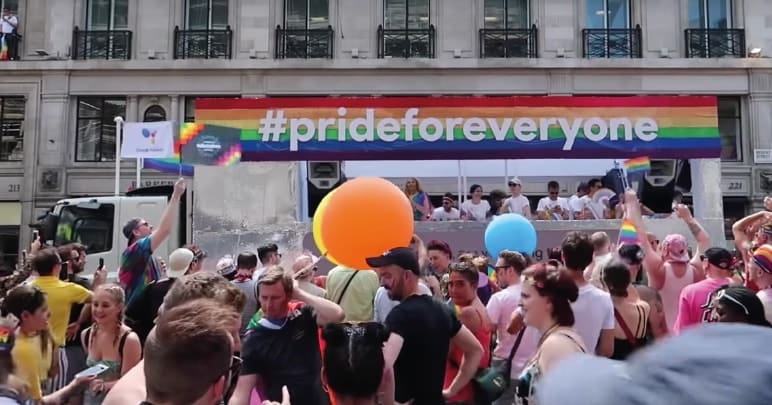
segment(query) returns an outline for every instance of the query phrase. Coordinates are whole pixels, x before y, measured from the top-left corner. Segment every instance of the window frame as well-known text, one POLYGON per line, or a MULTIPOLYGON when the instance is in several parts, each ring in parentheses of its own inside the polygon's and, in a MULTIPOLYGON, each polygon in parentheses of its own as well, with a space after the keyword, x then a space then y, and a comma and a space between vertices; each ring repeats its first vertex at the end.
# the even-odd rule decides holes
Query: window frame
MULTIPOLYGON (((128 10, 131 6, 131 1, 127 1, 126 16, 126 27, 122 27, 116 28, 115 24, 116 16, 116 0, 108 0, 110 5, 109 21, 106 30, 95 30, 98 31, 108 31, 129 30, 129 23, 128 25, 130 11, 128 10)), ((93 24, 91 20, 93 16, 91 12, 92 9, 91 6, 95 0, 86 0, 85 5, 85 14, 86 12, 85 22, 86 30, 90 31, 94 31, 93 24)))
POLYGON ((589 12, 588 7, 590 0, 585 0, 585 9, 584 22, 585 28, 594 29, 634 29, 633 18, 633 0, 621 0, 626 1, 627 5, 627 10, 626 27, 609 27, 609 0, 599 0, 603 2, 604 19, 603 17, 603 27, 589 27, 588 12, 589 12))
MULTIPOLYGON (((227 7, 226 20, 222 27, 219 26, 215 27, 213 23, 213 7, 215 0, 207 0, 207 23, 206 28, 202 31, 225 31, 230 24, 230 17, 231 7, 230 0, 226 0, 225 3, 227 7)), ((184 17, 184 26, 186 31, 198 31, 203 29, 197 28, 191 28, 190 20, 191 14, 190 10, 191 0, 185 0, 183 13, 184 17)))
POLYGON ((401 30, 405 31, 414 30, 430 30, 432 25, 432 8, 431 6, 432 0, 425 0, 427 4, 427 14, 426 12, 427 19, 425 27, 410 27, 410 0, 402 0, 404 3, 405 14, 404 26, 399 27, 395 27, 390 24, 387 25, 387 5, 390 4, 390 0, 383 0, 382 5, 383 20, 382 25, 385 30, 401 30))
POLYGON ((19 132, 20 136, 16 139, 17 145, 21 144, 21 154, 18 159, 13 159, 11 158, 13 150, 9 151, 6 158, 3 152, 5 141, 0 138, 0 161, 5 162, 18 162, 24 160, 24 137, 25 139, 24 123, 26 119, 26 97, 22 96, 0 96, 0 137, 6 137, 6 122, 18 124, 19 132), (23 105, 22 118, 20 119, 16 119, 6 118, 6 102, 9 100, 21 100, 23 105))
MULTIPOLYGON (((291 30, 304 30, 321 29, 319 28, 311 28, 311 18, 310 14, 311 8, 311 0, 303 0, 306 6, 305 9, 305 22, 303 28, 293 26, 291 27, 288 22, 288 3, 293 0, 283 0, 283 20, 282 22, 284 29, 291 30)), ((324 29, 331 24, 330 0, 323 0, 327 2, 327 7, 326 22, 324 29)))
POLYGON ((717 99, 717 120, 721 143, 722 143, 722 156, 723 154, 723 145, 725 137, 721 130, 722 127, 721 120, 734 120, 736 130, 734 142, 735 146, 736 157, 732 158, 727 158, 721 157, 721 162, 742 162, 744 158, 742 136, 744 131, 742 118, 743 116, 743 99, 739 96, 719 96, 717 99), (727 102, 731 101, 736 103, 736 113, 732 116, 722 115, 722 109, 720 108, 722 101, 727 102))
POLYGON ((488 16, 486 13, 486 4, 488 0, 483 0, 482 6, 483 8, 482 12, 483 20, 482 29, 501 30, 507 30, 530 29, 532 19, 531 15, 532 9, 531 0, 496 0, 504 2, 503 7, 504 27, 490 27, 486 26, 486 19, 488 16), (526 22, 524 26, 520 27, 513 27, 509 26, 509 18, 510 2, 518 2, 518 6, 524 2, 525 4, 525 10, 526 22))
POLYGON ((711 9, 710 4, 710 0, 687 0, 686 10, 687 22, 687 27, 694 29, 733 29, 735 26, 734 19, 735 21, 735 4, 734 0, 727 0, 727 7, 726 11, 727 15, 727 27, 715 27, 710 24, 711 21, 710 14, 711 9), (703 18, 700 21, 700 25, 696 27, 692 27, 691 24, 692 19, 690 13, 691 3, 696 1, 705 10, 703 18))
MULTIPOLYGON (((128 98, 125 96, 77 96, 75 106, 76 110, 75 129, 75 144, 74 161, 78 163, 84 162, 88 163, 113 162, 120 157, 110 160, 103 159, 104 153, 103 147, 104 139, 104 126, 114 124, 114 117, 105 117, 105 105, 107 100, 118 100, 123 101, 123 114, 120 115, 125 117, 128 103, 128 98), (78 153, 80 143, 81 129, 81 121, 92 121, 98 119, 95 117, 81 117, 81 101, 86 99, 99 100, 100 104, 99 125, 99 138, 94 154, 96 155, 90 159, 82 159, 78 153)), ((115 142, 122 142, 122 134, 118 132, 116 127, 115 142)))
POLYGON ((143 113, 143 122, 160 122, 167 121, 168 116, 165 108, 158 104, 153 104, 146 107, 143 113), (155 119, 155 118, 148 120, 148 113, 150 112, 157 114, 162 115, 161 119, 155 119))

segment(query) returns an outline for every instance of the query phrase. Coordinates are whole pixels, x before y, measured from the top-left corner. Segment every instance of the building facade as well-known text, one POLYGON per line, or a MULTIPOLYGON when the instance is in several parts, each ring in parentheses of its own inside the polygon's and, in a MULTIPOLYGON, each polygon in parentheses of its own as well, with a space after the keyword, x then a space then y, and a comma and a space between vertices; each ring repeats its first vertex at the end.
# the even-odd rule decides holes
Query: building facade
MULTIPOLYGON (((28 224, 62 197, 112 193, 116 128, 112 117, 122 115, 127 121, 162 120, 192 121, 195 97, 456 95, 719 95, 719 123, 724 147, 722 165, 725 216, 729 221, 759 207, 772 185, 772 61, 763 55, 772 53, 772 8, 767 0, 232 0, 0 0, 18 15, 18 61, 0 61, 0 250, 9 258, 29 242, 28 224)), ((133 187, 135 162, 123 161, 122 191, 133 187)), ((169 183, 175 176, 145 171, 143 185, 169 183)))

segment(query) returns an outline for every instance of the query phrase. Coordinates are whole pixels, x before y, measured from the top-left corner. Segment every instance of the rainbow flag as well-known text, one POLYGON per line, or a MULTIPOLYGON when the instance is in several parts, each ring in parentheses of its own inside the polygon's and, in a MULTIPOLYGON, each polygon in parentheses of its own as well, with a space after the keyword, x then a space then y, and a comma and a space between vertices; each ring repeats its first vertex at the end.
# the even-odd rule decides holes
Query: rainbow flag
POLYGON ((624 163, 624 166, 628 174, 639 173, 644 173, 650 171, 651 167, 650 160, 648 157, 644 156, 645 157, 640 157, 626 160, 624 163))
POLYGON ((497 281, 495 267, 489 265, 488 268, 488 277, 491 282, 496 283, 497 281))
POLYGON ((548 96, 502 97, 319 97, 196 99, 195 122, 242 130, 243 161, 355 160, 472 159, 562 158, 571 159, 628 159, 644 156, 661 159, 711 158, 720 156, 721 147, 715 97, 641 96, 628 97, 548 96))
POLYGON ((618 239, 620 245, 625 243, 630 244, 637 244, 639 241, 637 230, 630 220, 625 219, 620 230, 618 239))
POLYGON ((9 60, 9 50, 8 45, 5 34, 2 34, 2 36, 0 39, 0 60, 9 60))
POLYGON ((241 159, 241 131, 236 129, 196 123, 183 123, 180 128, 179 137, 175 140, 173 157, 161 159, 144 159, 144 168, 156 170, 167 173, 179 173, 184 176, 194 176, 194 164, 203 164, 221 166, 228 166, 238 163, 241 159), (185 146, 193 146, 191 142, 198 137, 206 137, 207 141, 230 139, 218 154, 205 162, 200 160, 191 152, 184 154, 185 146))

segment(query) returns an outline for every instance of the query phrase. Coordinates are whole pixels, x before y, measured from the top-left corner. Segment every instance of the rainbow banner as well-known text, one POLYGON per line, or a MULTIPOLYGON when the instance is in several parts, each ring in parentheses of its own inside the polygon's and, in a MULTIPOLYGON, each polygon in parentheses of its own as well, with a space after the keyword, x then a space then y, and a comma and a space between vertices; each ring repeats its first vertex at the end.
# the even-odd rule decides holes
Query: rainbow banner
POLYGON ((174 157, 159 159, 143 159, 143 168, 156 170, 167 173, 178 173, 184 176, 194 176, 194 164, 227 166, 238 163, 241 159, 241 131, 233 128, 221 127, 196 123, 183 123, 180 128, 179 135, 174 144, 174 157))
POLYGON ((637 230, 631 221, 625 218, 621 227, 619 234, 618 240, 619 244, 637 244, 639 241, 637 230))
POLYGON ((242 161, 334 160, 368 160, 547 158, 587 159, 592 158, 634 158, 642 156, 661 159, 719 158, 721 147, 718 126, 716 97, 698 96, 630 96, 622 97, 519 96, 515 97, 447 97, 307 98, 203 99, 196 100, 196 123, 240 129, 242 142, 242 161))

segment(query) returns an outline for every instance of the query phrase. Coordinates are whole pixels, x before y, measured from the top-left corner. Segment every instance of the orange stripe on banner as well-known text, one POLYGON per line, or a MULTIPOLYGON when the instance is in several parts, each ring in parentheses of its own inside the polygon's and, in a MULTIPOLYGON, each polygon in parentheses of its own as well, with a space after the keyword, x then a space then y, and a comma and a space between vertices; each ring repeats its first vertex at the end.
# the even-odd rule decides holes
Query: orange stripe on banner
MULTIPOLYGON (((693 118, 711 118, 715 120, 717 115, 717 109, 713 107, 647 108, 626 108, 622 107, 598 108, 527 108, 446 108, 426 107, 420 109, 420 117, 451 118, 458 117, 462 118, 471 117, 488 118, 527 117, 531 118, 560 117, 571 119, 575 118, 598 117, 604 118, 611 117, 650 117, 656 119, 668 118, 686 120, 693 118)), ((255 119, 264 115, 265 110, 257 109, 211 109, 209 110, 197 110, 195 114, 196 122, 205 122, 211 120, 243 120, 255 119)), ((285 118, 305 118, 314 119, 339 117, 337 108, 305 109, 283 109, 285 118)), ((404 117, 406 109, 397 109, 375 108, 375 118, 404 117)), ((366 109, 360 108, 348 108, 346 117, 363 117, 366 109)), ((684 125, 680 124, 674 126, 699 126, 688 124, 684 125)))

